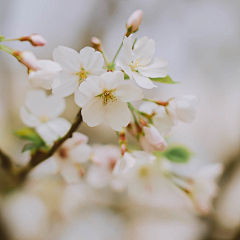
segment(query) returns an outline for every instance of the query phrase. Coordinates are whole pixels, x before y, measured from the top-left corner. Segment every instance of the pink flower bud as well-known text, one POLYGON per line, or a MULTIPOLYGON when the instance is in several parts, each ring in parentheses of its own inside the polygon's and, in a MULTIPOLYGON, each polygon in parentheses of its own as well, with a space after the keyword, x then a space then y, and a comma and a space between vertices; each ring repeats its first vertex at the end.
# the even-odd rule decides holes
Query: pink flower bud
POLYGON ((19 40, 22 41, 28 41, 34 46, 42 46, 46 45, 46 41, 41 35, 37 34, 32 34, 32 35, 20 38, 19 40))
POLYGON ((167 146, 167 144, 165 140, 161 135, 157 129, 152 125, 148 126, 150 127, 144 126, 143 128, 145 135, 140 136, 140 143, 144 151, 150 152, 157 151, 164 151, 167 146))
POLYGON ((129 32, 130 30, 130 33, 132 33, 138 30, 139 27, 141 23, 143 12, 143 11, 139 9, 139 10, 134 11, 130 17, 129 18, 127 22, 127 23, 126 27, 129 32))
POLYGON ((98 51, 102 51, 101 43, 100 39, 96 38, 97 37, 92 37, 91 39, 91 43, 94 49, 98 51))
POLYGON ((38 70, 37 61, 38 63, 38 61, 35 55, 30 51, 21 51, 23 52, 18 51, 14 51, 14 55, 16 56, 19 61, 20 62, 26 66, 29 70, 34 70, 34 71, 38 70))

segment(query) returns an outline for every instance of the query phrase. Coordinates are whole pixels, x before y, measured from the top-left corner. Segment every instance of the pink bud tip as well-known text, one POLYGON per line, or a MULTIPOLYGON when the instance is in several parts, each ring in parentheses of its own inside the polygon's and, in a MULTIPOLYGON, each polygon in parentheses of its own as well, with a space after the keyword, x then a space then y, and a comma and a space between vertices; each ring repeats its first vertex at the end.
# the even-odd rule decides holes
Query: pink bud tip
POLYGON ((94 37, 91 38, 91 43, 95 45, 100 45, 101 43, 101 42, 98 38, 94 37))
POLYGON ((132 27, 131 30, 131 32, 133 32, 137 31, 141 23, 142 18, 143 14, 143 11, 139 9, 139 10, 134 11, 130 17, 129 18, 127 22, 126 28, 129 30, 130 27, 132 27))
POLYGON ((20 41, 28 41, 34 46, 45 46, 47 42, 46 41, 41 35, 37 34, 32 34, 32 35, 20 38, 20 41))

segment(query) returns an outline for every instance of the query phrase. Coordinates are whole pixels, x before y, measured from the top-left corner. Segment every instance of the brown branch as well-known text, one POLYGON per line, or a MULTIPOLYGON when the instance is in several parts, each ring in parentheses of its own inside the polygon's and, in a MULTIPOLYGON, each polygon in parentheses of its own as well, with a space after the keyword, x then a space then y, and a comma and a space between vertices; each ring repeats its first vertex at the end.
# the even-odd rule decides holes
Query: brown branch
POLYGON ((40 150, 35 153, 32 157, 28 165, 20 170, 17 175, 18 178, 20 182, 24 182, 23 181, 28 173, 36 166, 41 163, 45 160, 51 157, 61 145, 65 141, 69 138, 71 138, 73 133, 76 131, 82 121, 81 109, 80 109, 70 129, 66 134, 65 136, 58 140, 54 142, 54 144, 51 149, 47 152, 42 151, 40 150))
POLYGON ((12 163, 10 157, 8 156, 0 149, 0 155, 1 165, 4 170, 9 171, 10 171, 12 167, 12 163))

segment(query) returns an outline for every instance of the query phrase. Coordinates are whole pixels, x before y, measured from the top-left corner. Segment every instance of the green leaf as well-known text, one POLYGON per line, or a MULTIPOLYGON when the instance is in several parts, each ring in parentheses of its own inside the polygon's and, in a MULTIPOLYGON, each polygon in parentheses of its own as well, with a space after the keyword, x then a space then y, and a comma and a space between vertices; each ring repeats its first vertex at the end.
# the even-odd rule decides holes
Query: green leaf
POLYGON ((6 38, 4 36, 0 36, 0 41, 4 40, 6 38))
POLYGON ((180 163, 187 163, 190 158, 192 154, 192 152, 190 150, 183 146, 175 146, 171 147, 162 153, 168 159, 173 162, 180 163))
POLYGON ((25 128, 21 129, 18 130, 14 131, 13 130, 13 134, 18 137, 23 139, 32 141, 38 143, 42 143, 43 141, 39 135, 34 130, 30 128, 25 128))
POLYGON ((170 84, 175 84, 180 82, 176 82, 172 81, 173 80, 169 77, 171 76, 167 76, 164 78, 150 78, 151 80, 156 82, 170 84))

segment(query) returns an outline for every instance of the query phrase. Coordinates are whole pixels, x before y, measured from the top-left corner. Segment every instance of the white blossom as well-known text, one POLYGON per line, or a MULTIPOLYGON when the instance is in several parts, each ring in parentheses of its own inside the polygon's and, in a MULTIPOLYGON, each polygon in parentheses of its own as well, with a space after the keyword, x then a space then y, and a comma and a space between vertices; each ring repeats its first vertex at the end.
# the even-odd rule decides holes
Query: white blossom
POLYGON ((139 86, 143 88, 150 89, 157 87, 149 78, 166 77, 169 71, 168 61, 166 59, 157 57, 153 57, 155 50, 155 43, 153 39, 149 39, 146 36, 138 40, 135 44, 134 49, 132 49, 133 42, 132 41, 132 37, 131 35, 128 37, 124 37, 123 43, 124 53, 124 58, 117 59, 116 65, 120 67, 128 75, 130 79, 134 79, 139 86))
POLYGON ((51 84, 53 83, 53 79, 58 78, 59 74, 59 73, 62 69, 60 65, 57 63, 53 61, 49 60, 38 60, 37 63, 37 69, 36 71, 32 70, 30 70, 29 75, 29 79, 32 84, 37 87, 41 87, 47 90, 49 90, 52 88, 51 84))
POLYGON ((188 123, 192 122, 195 118, 195 114, 196 110, 195 107, 196 107, 198 103, 198 99, 196 96, 192 95, 187 95, 185 96, 171 99, 166 107, 166 109, 169 115, 174 118, 186 123, 188 123))
POLYGON ((21 51, 23 52, 18 51, 14 51, 14 55, 16 55, 19 61, 20 62, 24 65, 30 70, 32 70, 37 71, 38 69, 38 68, 37 64, 38 60, 34 54, 32 53, 34 52, 28 51, 21 51))
POLYGON ((80 164, 84 163, 88 161, 92 151, 91 147, 87 144, 88 140, 88 137, 80 133, 76 132, 74 132, 72 138, 67 139, 63 144, 57 151, 54 155, 54 158, 57 164, 58 168, 58 170, 66 181, 69 182, 75 182, 79 181, 80 177, 80 176, 84 174, 83 170, 80 164))
POLYGON ((124 81, 124 74, 120 71, 116 71, 112 72, 108 72, 103 74, 99 77, 89 77, 80 85, 79 90, 80 93, 75 101, 82 109, 83 121, 87 123, 88 126, 93 127, 99 125, 105 119, 112 129, 119 131, 124 127, 128 125, 131 119, 131 113, 128 107, 127 102, 139 100, 143 98, 143 91, 134 85, 128 84, 124 81))
POLYGON ((163 151, 166 149, 167 145, 167 144, 165 140, 161 135, 157 129, 151 124, 150 123, 148 128, 148 126, 144 126, 143 129, 143 134, 140 135, 140 137, 139 141, 144 151, 151 152, 149 153, 156 151, 163 151))
POLYGON ((78 89, 82 82, 84 82, 88 77, 93 76, 98 76, 105 72, 103 68, 104 64, 104 60, 102 54, 99 52, 95 52, 94 48, 88 47, 83 48, 79 53, 72 49, 67 47, 59 46, 58 48, 54 49, 53 54, 54 61, 60 64, 63 70, 59 75, 59 79, 55 79, 52 86, 53 90, 53 94, 62 97, 70 96, 73 92, 76 100, 77 96, 78 98, 79 93, 78 89))
POLYGON ((139 108, 139 110, 152 116, 153 125, 154 125, 163 136, 167 135, 171 130, 172 126, 173 126, 176 124, 176 120, 172 117, 168 115, 165 109, 165 107, 161 106, 160 106, 152 102, 146 102, 142 104, 141 104, 139 108))
POLYGON ((59 138, 65 135, 69 129, 71 125, 67 120, 58 116, 62 114, 65 109, 65 103, 64 99, 52 95, 47 97, 45 90, 32 90, 27 93, 25 105, 21 107, 20 111, 20 115, 23 122, 28 126, 34 128, 46 143, 50 144, 59 138))
POLYGON ((120 151, 119 147, 112 145, 97 145, 93 147, 93 155, 91 158, 94 164, 91 164, 91 165, 88 170, 86 179, 89 184, 94 187, 99 188, 103 188, 109 185, 114 184, 117 180, 113 178, 113 174, 112 173, 114 168, 117 161, 120 157, 120 151))
POLYGON ((218 189, 217 183, 216 181, 218 177, 222 174, 223 168, 222 164, 220 163, 215 163, 213 164, 209 164, 204 166, 200 168, 193 178, 193 188, 190 194, 198 209, 204 214, 205 214, 209 213, 212 207, 212 202, 213 198, 217 195, 218 189))
POLYGON ((127 29, 131 28, 131 32, 133 32, 137 31, 141 23, 143 14, 143 11, 139 9, 139 10, 134 11, 129 18, 127 22, 126 27, 127 29))

